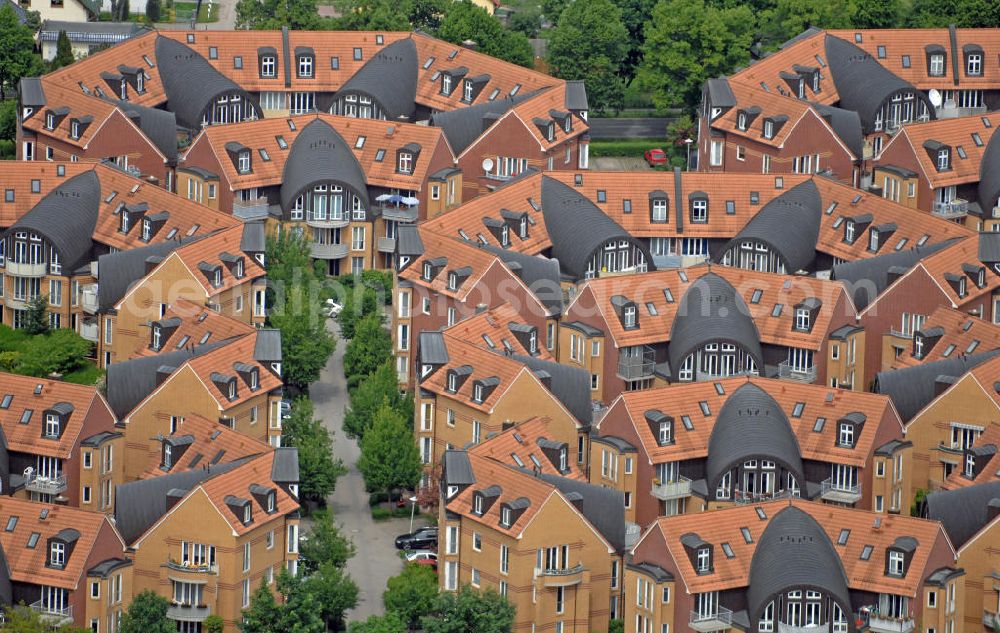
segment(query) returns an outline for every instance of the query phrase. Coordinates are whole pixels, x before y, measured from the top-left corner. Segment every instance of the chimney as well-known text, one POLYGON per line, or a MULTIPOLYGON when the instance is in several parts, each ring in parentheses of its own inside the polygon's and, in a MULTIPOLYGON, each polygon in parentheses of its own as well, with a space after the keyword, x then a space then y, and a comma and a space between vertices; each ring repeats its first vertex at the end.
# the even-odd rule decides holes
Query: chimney
POLYGON ((166 510, 168 511, 174 507, 185 495, 187 491, 177 488, 172 488, 166 492, 166 510))

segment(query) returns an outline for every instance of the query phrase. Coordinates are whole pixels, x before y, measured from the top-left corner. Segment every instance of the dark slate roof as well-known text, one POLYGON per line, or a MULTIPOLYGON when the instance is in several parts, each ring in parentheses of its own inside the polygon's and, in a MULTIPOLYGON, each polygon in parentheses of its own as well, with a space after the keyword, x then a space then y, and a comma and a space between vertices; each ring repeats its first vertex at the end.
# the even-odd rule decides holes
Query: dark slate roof
POLYGON ((32 209, 18 220, 5 234, 22 230, 32 231, 41 235, 57 249, 63 267, 72 270, 88 262, 93 245, 91 237, 95 228, 101 202, 101 185, 95 170, 88 170, 66 181, 41 199, 32 209))
POLYGON ((736 104, 736 100, 729 84, 728 78, 723 77, 711 78, 706 81, 706 87, 709 97, 709 101, 713 107, 726 108, 733 108, 736 104))
POLYGON ((96 577, 107 578, 110 573, 120 568, 132 565, 132 561, 124 558, 111 558, 100 562, 96 565, 90 568, 87 572, 87 577, 96 577))
POLYGON ((856 158, 861 158, 863 154, 863 134, 860 116, 854 111, 818 103, 811 103, 814 108, 828 123, 856 158))
POLYGON ((294 447, 281 447, 275 449, 272 463, 271 480, 276 483, 283 484, 289 483, 296 484, 300 481, 300 476, 298 454, 298 449, 294 447))
POLYGON ((584 80, 567 80, 565 87, 565 98, 564 107, 568 110, 585 111, 589 109, 589 103, 584 80))
POLYGON ((765 458, 774 460, 792 472, 800 484, 805 481, 800 450, 796 437, 780 405, 766 392, 755 384, 748 382, 737 389, 728 397, 719 412, 709 440, 706 468, 706 478, 709 490, 714 490, 720 477, 736 463, 752 458, 756 459, 765 458))
POLYGON ((909 421, 921 410, 936 397, 935 384, 939 376, 959 377, 986 361, 1000 354, 999 349, 968 356, 964 355, 913 366, 879 372, 875 379, 875 392, 889 396, 904 423, 909 421))
POLYGON ((373 97, 382 107, 387 117, 390 121, 404 117, 411 117, 415 111, 416 88, 418 65, 416 47, 412 38, 405 38, 387 46, 366 62, 338 91, 337 96, 350 92, 359 92, 373 97))
POLYGON ((978 202, 986 209, 990 209, 997 204, 1000 193, 1000 135, 993 134, 983 154, 980 165, 980 178, 978 186, 978 202))
POLYGON ((805 586, 823 590, 836 600, 845 613, 850 613, 851 605, 846 574, 833 544, 822 527, 809 514, 794 506, 789 506, 780 510, 771 519, 760 538, 753 554, 748 578, 747 599, 748 613, 752 621, 760 615, 767 604, 779 594, 790 589, 805 586))
POLYGON ((226 472, 244 463, 247 458, 225 463, 121 484, 116 488, 115 519, 116 526, 124 541, 131 545, 167 512, 167 492, 174 489, 188 491, 212 476, 226 472))
POLYGON ((707 273, 692 283, 682 298, 672 324, 668 354, 670 367, 675 371, 682 365, 685 358, 707 343, 715 341, 734 344, 744 349, 756 362, 758 370, 762 370, 764 366, 759 334, 744 300, 726 280, 714 273, 707 273))
POLYGON ((42 106, 46 104, 46 100, 43 87, 39 77, 23 77, 19 83, 19 94, 22 105, 38 106, 42 106))
POLYGON ((637 449, 630 443, 624 439, 616 436, 610 436, 591 435, 591 441, 594 442, 605 444, 615 447, 619 452, 636 452, 637 449))
POLYGON ((163 258, 183 244, 195 240, 190 239, 186 241, 166 241, 134 249, 103 255, 98 260, 98 303, 102 310, 110 309, 124 296, 133 283, 146 276, 146 258, 163 258))
POLYGON ((397 253, 402 256, 407 256, 414 258, 421 256, 424 253, 425 249, 416 226, 409 224, 403 224, 398 227, 397 234, 397 253))
POLYGON ((177 156, 177 120, 174 112, 161 109, 143 106, 126 101, 108 99, 114 103, 131 119, 136 122, 141 130, 165 156, 168 161, 176 162, 177 156))
POLYGON ((365 175, 350 146, 328 122, 317 118, 304 126, 290 148, 284 168, 281 189, 281 204, 283 209, 291 208, 296 198, 308 188, 322 181, 336 181, 344 183, 362 198, 366 209, 368 205, 368 194, 365 175))
POLYGON ((955 548, 962 546, 990 521, 990 502, 1000 498, 1000 481, 993 481, 948 491, 930 493, 925 499, 924 514, 926 518, 940 521, 955 548))
POLYGON ((902 269, 909 270, 924 258, 950 245, 960 237, 946 241, 902 251, 889 253, 869 258, 843 263, 833 267, 831 278, 845 282, 846 288, 858 310, 862 310, 890 285, 889 280, 890 269, 902 269))
POLYGON ((873 57, 862 49, 852 43, 828 34, 825 38, 825 49, 830 74, 839 95, 839 107, 857 112, 864 130, 873 131, 876 114, 884 102, 894 94, 901 91, 912 91, 926 102, 926 97, 911 84, 894 74, 883 66, 873 57))
POLYGON ((155 45, 155 54, 159 75, 167 97, 167 108, 176 115, 177 123, 185 127, 195 130, 201 129, 202 116, 207 107, 211 105, 220 94, 228 92, 239 92, 247 98, 246 93, 235 83, 216 69, 198 53, 181 42, 158 35, 155 45))
POLYGON ((449 361, 449 356, 442 332, 436 331, 424 331, 419 334, 418 351, 418 362, 422 364, 443 365, 449 361))
POLYGON ((559 314, 562 310, 563 293, 560 283, 560 272, 558 260, 535 255, 531 255, 490 245, 482 245, 481 248, 495 254, 515 272, 550 313, 559 314))
POLYGON ((508 111, 514 106, 536 93, 526 93, 512 98, 503 98, 471 106, 433 114, 431 118, 431 125, 441 128, 447 140, 455 155, 462 153, 465 149, 481 136, 486 127, 508 111), (485 119, 489 120, 487 124, 483 124, 485 119))
POLYGON ((554 486, 564 494, 578 493, 582 498, 582 506, 580 510, 585 517, 618 552, 625 550, 626 525, 625 520, 624 496, 622 492, 574 479, 543 473, 534 473, 526 469, 519 469, 533 475, 554 486))
POLYGON ((444 463, 443 467, 445 482, 448 485, 469 485, 475 483, 475 478, 467 452, 463 450, 447 450, 444 455, 444 463))
POLYGON ((760 241, 768 245, 770 249, 781 257, 789 274, 811 267, 815 258, 815 250, 822 218, 822 200, 814 182, 810 178, 768 202, 744 227, 724 250, 750 239, 760 241))
POLYGON ((178 367, 189 359, 211 351, 228 343, 228 340, 221 340, 190 349, 186 348, 151 356, 141 357, 111 364, 107 369, 107 398, 109 406, 119 419, 123 418, 148 395, 157 387, 157 372, 161 366, 178 367))
POLYGON ((590 337, 597 336, 601 336, 605 333, 600 329, 580 321, 561 322, 562 326, 577 330, 590 337))
POLYGON ((637 570, 653 577, 656 582, 666 582, 675 580, 673 574, 654 564, 645 562, 636 564, 632 563, 627 564, 628 568, 637 570))
POLYGON ((90 447, 97 447, 99 446, 109 439, 120 437, 124 434, 120 432, 115 432, 103 431, 86 438, 81 441, 82 445, 90 447))
POLYGON ((282 360, 281 330, 272 328, 258 329, 256 335, 254 353, 254 359, 260 361, 278 362, 282 360))
POLYGON ((514 359, 524 364, 533 371, 546 371, 551 378, 549 382, 549 389, 583 426, 589 426, 592 421, 592 410, 590 394, 590 373, 584 369, 563 364, 539 359, 534 357, 518 355, 511 355, 514 359))
POLYGON ((262 253, 266 251, 266 229, 263 221, 257 221, 244 222, 241 239, 240 250, 249 253, 262 253))
POLYGON ((636 244, 644 253, 646 261, 652 266, 652 258, 647 248, 636 240, 616 222, 608 216, 590 200, 572 187, 543 175, 541 185, 541 205, 546 229, 552 243, 552 256, 559 261, 563 271, 580 280, 585 276, 587 264, 596 251, 607 241, 612 239, 623 240, 636 244))

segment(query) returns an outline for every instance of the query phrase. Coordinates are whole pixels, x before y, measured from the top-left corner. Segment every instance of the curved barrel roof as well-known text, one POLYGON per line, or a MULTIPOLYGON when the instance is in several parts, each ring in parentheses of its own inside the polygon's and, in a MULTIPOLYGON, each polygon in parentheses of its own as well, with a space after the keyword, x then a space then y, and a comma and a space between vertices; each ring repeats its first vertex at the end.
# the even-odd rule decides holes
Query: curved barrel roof
POLYGON ((281 204, 283 209, 289 209, 296 198, 315 183, 329 181, 341 182, 352 188, 363 200, 367 209, 368 203, 368 194, 365 175, 363 169, 347 143, 334 128, 325 121, 317 118, 306 125, 296 138, 289 152, 284 168, 281 189, 281 204))
POLYGON ((756 240, 767 244, 772 252, 781 257, 789 274, 811 266, 815 258, 815 250, 822 218, 822 200, 814 182, 810 178, 767 203, 727 246, 726 250, 744 240, 756 240))
POLYGON ((714 273, 708 273, 691 284, 682 299, 672 324, 668 354, 671 371, 676 373, 686 357, 707 343, 718 342, 735 344, 753 357, 759 371, 763 371, 763 358, 758 330, 743 299, 728 281, 714 273))
POLYGON ((993 134, 983 154, 980 166, 980 180, 978 186, 978 200, 985 213, 997 205, 1000 198, 1000 134, 993 134))
POLYGON ((203 114, 219 95, 228 92, 238 92, 248 98, 246 92, 230 79, 222 74, 197 52, 184 44, 169 38, 158 36, 155 45, 155 55, 160 78, 167 98, 168 109, 175 114, 178 124, 191 129, 200 130, 203 114))
POLYGON ((47 194, 8 230, 7 234, 17 231, 32 231, 44 237, 58 251, 63 269, 73 270, 86 263, 92 249, 92 236, 97 222, 101 201, 101 185, 95 170, 88 170, 68 180, 47 194))
POLYGON ((930 519, 940 521, 954 546, 959 549, 993 519, 991 504, 1000 501, 1000 481, 994 481, 953 490, 935 492, 928 495, 925 501, 925 516, 930 519))
POLYGON ((387 46, 364 64, 338 91, 337 96, 351 92, 360 92, 371 96, 381 105, 387 118, 391 120, 412 116, 415 110, 417 71, 418 65, 416 47, 412 38, 405 38, 387 46))
POLYGON ((806 588, 823 591, 832 597, 849 617, 851 605, 846 576, 842 563, 827 534, 812 516, 795 506, 788 506, 773 516, 760 538, 751 561, 747 590, 748 612, 751 622, 756 621, 768 603, 779 594, 791 589, 806 588))
POLYGON ((706 479, 709 490, 714 490, 723 474, 735 464, 750 458, 767 457, 779 463, 792 472, 801 487, 804 483, 803 466, 798 442, 789 422, 779 404, 766 392, 755 384, 748 382, 733 392, 720 410, 710 436, 706 464, 706 479))

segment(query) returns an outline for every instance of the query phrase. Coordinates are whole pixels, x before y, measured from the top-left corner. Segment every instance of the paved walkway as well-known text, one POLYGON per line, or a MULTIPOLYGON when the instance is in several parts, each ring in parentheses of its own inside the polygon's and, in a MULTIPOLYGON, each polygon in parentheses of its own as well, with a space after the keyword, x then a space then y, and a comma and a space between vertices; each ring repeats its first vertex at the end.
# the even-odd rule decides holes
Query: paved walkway
POLYGON ((363 479, 356 466, 360 451, 356 441, 346 437, 342 430, 344 411, 348 401, 342 361, 346 342, 340 338, 331 319, 330 328, 338 337, 337 348, 321 375, 320 381, 311 386, 310 393, 317 415, 334 434, 333 452, 348 468, 348 473, 338 480, 335 492, 328 500, 328 504, 343 533, 352 539, 356 547, 356 555, 348 562, 347 570, 359 587, 359 602, 357 608, 347 613, 347 621, 366 619, 369 615, 383 614, 382 596, 388 578, 399 573, 403 567, 394 545, 394 537, 409 530, 409 519, 397 519, 381 522, 372 521, 363 479))

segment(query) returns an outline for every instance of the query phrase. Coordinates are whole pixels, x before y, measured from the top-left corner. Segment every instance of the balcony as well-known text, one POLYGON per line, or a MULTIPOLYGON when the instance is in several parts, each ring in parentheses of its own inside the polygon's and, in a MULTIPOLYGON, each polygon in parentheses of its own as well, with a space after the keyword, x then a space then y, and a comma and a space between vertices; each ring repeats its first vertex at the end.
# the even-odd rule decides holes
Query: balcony
POLYGON ((23 277, 42 277, 46 275, 48 271, 48 266, 46 262, 36 263, 21 263, 8 259, 6 263, 6 270, 9 275, 23 277))
POLYGON ((984 610, 983 615, 983 625, 991 630, 996 631, 1000 628, 1000 621, 997 614, 989 611, 984 610))
POLYGON ((770 493, 750 493, 738 490, 733 491, 733 502, 739 505, 760 503, 773 500, 788 498, 794 496, 786 490, 781 490, 770 493))
POLYGON ((635 523, 626 521, 626 535, 625 540, 626 548, 630 549, 635 546, 641 536, 641 526, 635 523))
POLYGON ((62 608, 57 608, 50 605, 45 605, 42 600, 38 600, 30 605, 30 608, 41 615, 42 619, 46 620, 58 626, 73 622, 73 609, 71 604, 62 608))
POLYGON ((830 633, 831 627, 829 623, 823 624, 817 624, 797 626, 784 623, 779 621, 777 629, 778 633, 830 633))
POLYGON ((55 495, 63 493, 67 488, 66 476, 62 475, 55 477, 47 477, 33 472, 25 478, 25 488, 30 491, 42 494, 55 495))
POLYGON ((416 205, 408 207, 404 205, 399 206, 389 205, 379 206, 377 210, 385 220, 401 222, 413 222, 417 220, 419 216, 419 207, 416 205))
POLYGON ((191 605, 187 604, 173 603, 168 607, 167 614, 168 618, 176 621, 195 622, 202 622, 211 615, 211 607, 208 605, 191 605))
POLYGON ((318 259, 340 259, 346 257, 348 250, 348 244, 319 244, 311 241, 310 246, 310 252, 312 257, 318 259))
POLYGON ((505 182, 510 180, 514 176, 506 175, 502 175, 490 172, 488 172, 483 175, 488 180, 500 182, 505 182))
POLYGON ((869 613, 867 617, 868 621, 868 630, 877 633, 911 633, 915 628, 915 621, 911 618, 897 618, 886 616, 881 616, 875 613, 869 613))
POLYGON ((168 559, 165 566, 170 570, 199 576, 208 575, 218 575, 218 564, 194 564, 190 562, 181 562, 170 559, 168 559))
POLYGON ((658 483, 659 480, 654 480, 652 485, 651 494, 658 499, 665 501, 670 500, 687 497, 691 496, 691 480, 685 477, 680 477, 677 481, 661 483, 658 483))
POLYGON ((246 201, 238 200, 234 200, 233 205, 233 215, 239 219, 245 221, 252 220, 267 219, 269 211, 269 206, 267 198, 257 198, 259 199, 246 201))
POLYGON ((571 586, 578 585, 583 582, 583 577, 585 570, 582 564, 577 564, 576 566, 566 569, 551 569, 535 568, 535 578, 540 579, 543 587, 550 588, 571 586))
POLYGON ((786 360, 778 364, 778 374, 779 378, 800 381, 810 383, 815 382, 817 373, 815 365, 804 368, 790 365, 786 360))
POLYGON ((958 107, 953 100, 949 100, 940 107, 935 109, 936 118, 943 119, 965 117, 980 114, 985 114, 987 110, 986 106, 974 107, 958 107))
POLYGON ((99 327, 97 321, 92 319, 93 320, 83 320, 80 324, 79 333, 81 337, 88 341, 96 343, 99 339, 99 327))
POLYGON ((640 380, 652 376, 655 366, 654 349, 648 346, 641 346, 641 350, 639 354, 628 353, 630 348, 622 349, 620 353, 617 374, 622 379, 628 381, 640 380))
POLYGON ((348 226, 350 222, 350 216, 348 215, 335 219, 332 217, 321 219, 314 218, 311 214, 307 214, 306 224, 311 227, 318 228, 342 228, 348 226))
POLYGON ((730 628, 732 623, 732 611, 720 606, 712 613, 702 613, 696 610, 691 612, 689 620, 689 627, 695 631, 704 632, 709 632, 723 630, 730 628))
POLYGON ((389 253, 393 253, 395 250, 396 242, 396 238, 390 237, 379 237, 377 243, 377 250, 380 252, 389 253))
POLYGON ((934 202, 932 209, 932 215, 945 219, 951 219, 960 218, 966 216, 968 212, 968 201, 963 199, 955 199, 948 202, 934 202))
POLYGON ((81 287, 81 304, 84 311, 93 314, 97 312, 99 308, 98 293, 98 284, 90 284, 81 287))
POLYGON ((838 503, 853 504, 860 500, 862 495, 862 488, 860 482, 854 486, 835 482, 831 478, 821 482, 821 498, 824 500, 838 503))

